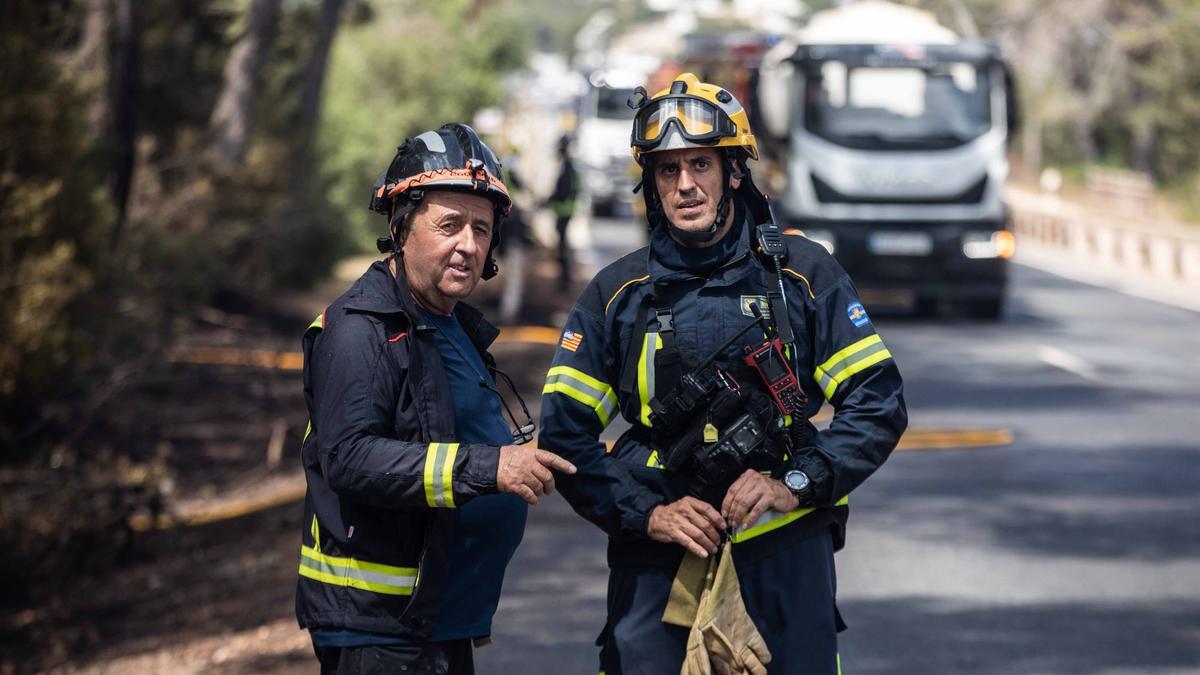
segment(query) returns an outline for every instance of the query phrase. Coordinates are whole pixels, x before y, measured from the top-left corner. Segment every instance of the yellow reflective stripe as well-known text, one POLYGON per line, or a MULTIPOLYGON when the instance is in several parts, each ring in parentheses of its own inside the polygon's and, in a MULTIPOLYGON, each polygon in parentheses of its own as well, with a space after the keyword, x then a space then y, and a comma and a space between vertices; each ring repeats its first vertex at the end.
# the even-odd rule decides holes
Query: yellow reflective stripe
POLYGON ((551 368, 548 372, 548 381, 557 375, 561 376, 564 375, 573 379, 577 380, 581 383, 600 392, 611 391, 611 387, 604 382, 580 370, 568 366, 560 365, 551 368))
POLYGON ((302 546, 299 570, 300 575, 319 582, 389 595, 411 595, 416 585, 418 568, 400 567, 362 561, 351 558, 329 556, 312 547, 302 546))
POLYGON ((842 675, 842 672, 840 656, 840 652, 836 654, 837 671, 837 675, 842 675))
POLYGON ((831 399, 839 384, 868 367, 891 357, 890 353, 883 344, 879 334, 873 334, 839 351, 814 370, 813 377, 827 398, 831 399))
POLYGON ((311 433, 312 429, 311 420, 308 420, 305 433, 302 439, 302 443, 307 440, 308 437, 311 433))
POLYGON ((454 464, 459 446, 459 443, 432 443, 428 446, 424 468, 424 487, 427 504, 430 508, 454 508, 452 477, 454 464))
POLYGON ((603 427, 607 427, 617 406, 617 400, 612 388, 603 382, 577 369, 566 366, 555 366, 549 370, 547 380, 542 394, 561 393, 593 409, 603 427))
POLYGON ((438 444, 430 444, 427 449, 423 475, 423 482, 427 505, 431 508, 435 508, 437 505, 435 494, 434 480, 435 474, 435 454, 434 449, 438 444))
POLYGON ((647 460, 646 465, 647 467, 661 469, 665 469, 665 467, 662 463, 657 450, 652 450, 647 460))
POLYGON ((639 418, 642 424, 651 427, 649 401, 654 397, 655 389, 655 372, 654 363, 656 351, 663 346, 661 335, 657 333, 646 333, 642 349, 639 359, 637 374, 640 405, 640 413, 639 418))
POLYGON ((453 493, 452 473, 459 446, 458 443, 446 444, 446 451, 447 455, 443 464, 442 485, 444 492, 444 502, 447 507, 452 508, 456 506, 454 502, 453 493))
POLYGON ((321 547, 319 537, 319 524, 316 515, 314 514, 311 526, 311 533, 313 537, 315 550, 319 551, 321 547))
MULTIPOLYGON (((735 543, 743 542, 783 527, 815 511, 814 507, 805 507, 783 514, 769 511, 748 527, 738 529, 730 539, 735 543)), ((848 497, 843 497, 834 505, 843 506, 848 504, 848 497)))
POLYGON ((309 325, 308 329, 311 329, 315 327, 323 329, 325 315, 323 311, 309 325))
POLYGON ((817 367, 818 370, 827 371, 851 355, 874 344, 880 343, 882 340, 878 334, 873 334, 848 346, 837 352, 824 362, 817 367))

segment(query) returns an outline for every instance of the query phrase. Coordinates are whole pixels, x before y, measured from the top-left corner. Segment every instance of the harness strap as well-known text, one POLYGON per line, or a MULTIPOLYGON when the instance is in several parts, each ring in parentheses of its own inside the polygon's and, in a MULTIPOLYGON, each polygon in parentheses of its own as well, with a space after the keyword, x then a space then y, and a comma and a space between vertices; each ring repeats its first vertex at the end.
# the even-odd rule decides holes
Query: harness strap
POLYGON ((625 401, 633 393, 637 379, 637 369, 641 347, 644 341, 649 314, 653 300, 653 295, 648 293, 642 297, 638 312, 638 316, 630 344, 630 348, 626 354, 619 386, 619 390, 621 394, 620 400, 625 401))

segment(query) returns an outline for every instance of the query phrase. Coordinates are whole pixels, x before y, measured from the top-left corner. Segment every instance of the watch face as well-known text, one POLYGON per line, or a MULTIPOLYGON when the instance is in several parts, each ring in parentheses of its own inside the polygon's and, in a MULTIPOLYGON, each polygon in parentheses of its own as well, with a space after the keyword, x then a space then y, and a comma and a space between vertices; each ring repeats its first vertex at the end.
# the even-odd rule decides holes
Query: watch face
POLYGON ((786 473, 784 477, 784 483, 791 491, 796 492, 806 489, 811 481, 806 474, 799 470, 786 473))

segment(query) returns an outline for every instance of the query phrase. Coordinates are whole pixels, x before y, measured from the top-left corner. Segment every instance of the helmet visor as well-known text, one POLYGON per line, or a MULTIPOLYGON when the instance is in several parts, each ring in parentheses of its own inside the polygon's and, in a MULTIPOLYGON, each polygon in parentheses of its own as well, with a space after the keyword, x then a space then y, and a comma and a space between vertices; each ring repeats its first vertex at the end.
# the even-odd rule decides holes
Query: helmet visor
POLYGON ((686 139, 698 142, 708 142, 723 137, 736 135, 737 129, 725 112, 711 102, 695 97, 678 97, 670 96, 649 102, 640 109, 634 120, 633 145, 642 148, 654 147, 664 136, 668 127, 674 124, 686 139))

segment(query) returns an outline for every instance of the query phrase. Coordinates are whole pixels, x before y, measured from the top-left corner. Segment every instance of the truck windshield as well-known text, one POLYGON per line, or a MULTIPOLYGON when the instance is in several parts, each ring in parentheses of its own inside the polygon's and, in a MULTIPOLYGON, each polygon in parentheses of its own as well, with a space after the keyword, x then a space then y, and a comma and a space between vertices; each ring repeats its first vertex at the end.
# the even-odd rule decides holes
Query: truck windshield
POLYGON ((807 130, 825 139, 843 146, 862 149, 895 150, 949 148, 965 143, 985 133, 991 126, 987 67, 963 62, 948 62, 907 66, 849 66, 842 61, 828 60, 811 65, 807 70, 807 82, 805 88, 804 123, 807 130))
POLYGON ((629 98, 634 92, 634 88, 626 88, 602 86, 596 88, 597 104, 597 117, 604 119, 632 120, 635 111, 628 107, 627 102, 629 98))

